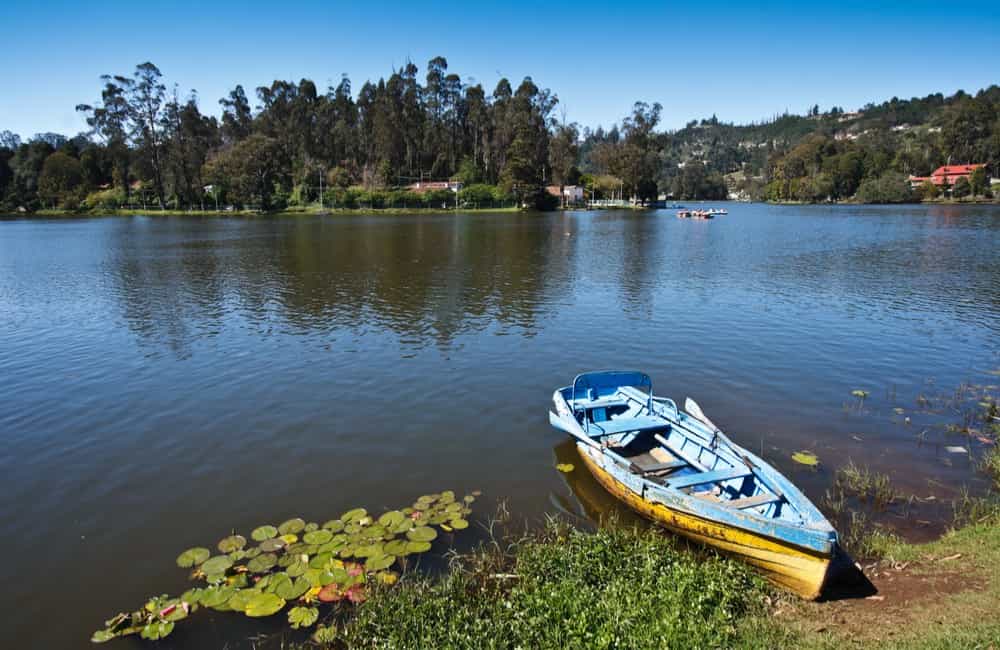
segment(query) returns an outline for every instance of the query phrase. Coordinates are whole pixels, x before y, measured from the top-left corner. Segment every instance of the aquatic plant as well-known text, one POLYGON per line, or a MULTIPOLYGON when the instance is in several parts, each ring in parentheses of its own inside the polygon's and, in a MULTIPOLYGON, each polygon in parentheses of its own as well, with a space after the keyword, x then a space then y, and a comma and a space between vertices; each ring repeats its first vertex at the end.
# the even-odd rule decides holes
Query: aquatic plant
POLYGON ((812 467, 815 467, 819 465, 819 459, 814 453, 807 451, 799 451, 792 454, 792 460, 800 464, 812 467))
MULTIPOLYGON (((191 569, 191 579, 204 582, 173 599, 165 594, 151 599, 140 609, 111 617, 90 639, 97 643, 134 634, 153 641, 170 635, 176 623, 201 607, 224 611, 240 612, 249 617, 268 617, 289 607, 288 622, 293 629, 313 626, 320 616, 318 602, 347 607, 366 601, 371 584, 394 585, 399 575, 390 569, 405 556, 430 550, 439 533, 435 527, 448 531, 465 529, 477 491, 457 501, 453 491, 421 496, 411 507, 388 511, 374 518, 363 508, 355 508, 321 525, 292 517, 276 527, 267 523, 252 530, 249 538, 257 544, 248 546, 248 539, 234 532, 215 544, 221 554, 213 556, 208 547, 192 547, 179 554, 175 561, 180 568, 191 569)), ((336 628, 324 628, 317 636, 336 634, 336 628)))

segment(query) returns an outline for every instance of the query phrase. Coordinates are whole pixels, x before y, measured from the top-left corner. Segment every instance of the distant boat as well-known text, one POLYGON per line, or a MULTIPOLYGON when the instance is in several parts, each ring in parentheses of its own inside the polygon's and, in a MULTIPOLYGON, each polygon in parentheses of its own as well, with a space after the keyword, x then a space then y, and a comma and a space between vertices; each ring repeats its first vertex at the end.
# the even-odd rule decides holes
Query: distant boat
POLYGON ((838 534, 814 505, 792 483, 760 458, 733 442, 708 419, 690 398, 683 412, 671 399, 653 396, 651 379, 645 373, 629 371, 602 371, 577 375, 572 385, 554 391, 554 411, 549 413, 551 425, 573 436, 582 461, 605 489, 638 513, 676 533, 736 556, 760 569, 768 579, 810 600, 819 597, 837 546, 838 534))
POLYGON ((716 209, 712 208, 707 211, 709 214, 714 215, 727 215, 728 211, 725 209, 716 209))
POLYGON ((714 218, 714 214, 706 210, 698 210, 685 209, 676 211, 679 218, 702 219, 710 219, 714 218))

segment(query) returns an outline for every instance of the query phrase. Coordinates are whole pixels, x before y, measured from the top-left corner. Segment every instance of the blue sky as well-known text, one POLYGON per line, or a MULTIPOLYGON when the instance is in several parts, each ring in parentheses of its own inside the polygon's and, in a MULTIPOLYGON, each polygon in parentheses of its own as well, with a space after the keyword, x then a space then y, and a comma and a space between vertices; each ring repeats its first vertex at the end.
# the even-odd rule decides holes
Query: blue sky
POLYGON ((448 59, 450 70, 492 89, 501 74, 515 82, 528 75, 557 94, 569 120, 592 126, 620 121, 635 100, 663 103, 663 127, 676 129, 688 120, 717 114, 720 119, 741 122, 764 119, 782 111, 803 112, 814 103, 856 108, 869 101, 981 88, 1000 81, 1000 5, 982 2, 832 3, 828 5, 772 2, 750 6, 716 2, 681 4, 665 2, 509 2, 499 6, 468 2, 265 2, 222 0, 195 2, 51 2, 8 0, 0 5, 4 62, 0 67, 0 128, 27 135, 47 130, 72 134, 85 127, 73 106, 99 98, 101 73, 130 73, 136 64, 148 60, 158 65, 169 84, 198 91, 203 112, 218 114, 217 100, 239 82, 249 91, 276 78, 311 78, 323 88, 347 72, 357 90, 365 79, 378 79, 411 58, 424 72, 425 61, 439 54, 448 59))

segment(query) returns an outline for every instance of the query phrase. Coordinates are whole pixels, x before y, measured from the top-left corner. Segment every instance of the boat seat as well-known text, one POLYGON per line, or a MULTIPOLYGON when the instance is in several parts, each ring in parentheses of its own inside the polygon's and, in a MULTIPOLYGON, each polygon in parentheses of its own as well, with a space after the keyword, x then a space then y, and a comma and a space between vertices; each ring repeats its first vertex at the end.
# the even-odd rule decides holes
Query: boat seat
POLYGON ((736 509, 748 509, 775 502, 781 501, 782 497, 777 495, 766 493, 723 502, 723 504, 736 509))
POLYGON ((677 459, 670 461, 644 466, 639 466, 642 471, 642 476, 654 476, 667 473, 685 466, 689 466, 687 462, 683 460, 677 459))
POLYGON ((716 483, 729 480, 746 477, 752 474, 747 468, 727 468, 723 469, 686 475, 675 478, 669 480, 669 486, 677 489, 710 483, 716 483))
POLYGON ((643 431, 666 428, 669 424, 663 419, 658 417, 644 416, 630 418, 619 418, 596 423, 591 423, 587 432, 591 435, 599 434, 606 435, 635 431, 643 431))

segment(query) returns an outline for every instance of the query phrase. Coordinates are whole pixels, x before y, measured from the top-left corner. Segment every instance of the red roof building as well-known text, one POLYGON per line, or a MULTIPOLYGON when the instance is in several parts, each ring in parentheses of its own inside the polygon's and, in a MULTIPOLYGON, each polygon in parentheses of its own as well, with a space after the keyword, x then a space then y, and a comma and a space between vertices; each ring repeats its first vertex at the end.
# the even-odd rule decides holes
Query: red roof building
POLYGON ((984 167, 984 164, 971 164, 967 165, 948 165, 942 166, 937 169, 928 177, 909 176, 909 180, 911 185, 914 189, 926 182, 930 182, 937 186, 953 186, 959 178, 968 178, 976 169, 984 167))

